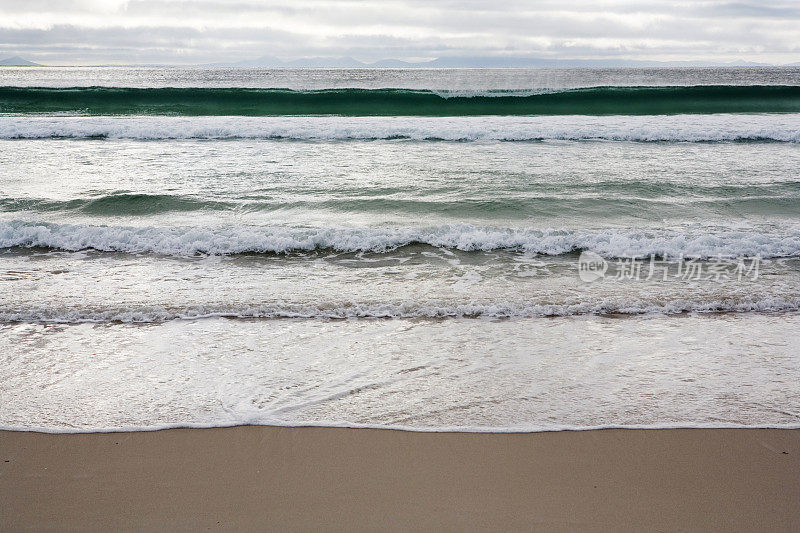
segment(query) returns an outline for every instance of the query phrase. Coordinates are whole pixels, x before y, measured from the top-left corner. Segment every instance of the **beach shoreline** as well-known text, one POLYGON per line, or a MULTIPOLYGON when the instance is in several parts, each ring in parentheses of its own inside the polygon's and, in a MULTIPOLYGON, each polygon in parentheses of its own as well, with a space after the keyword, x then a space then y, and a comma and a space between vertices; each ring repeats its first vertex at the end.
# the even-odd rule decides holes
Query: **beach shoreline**
POLYGON ((227 428, 159 430, 150 432, 54 434, 0 430, 0 529, 188 529, 211 528, 306 530, 429 530, 434 529, 491 530, 793 530, 800 522, 800 430, 770 429, 617 429, 531 433, 430 433, 393 430, 305 427, 240 426, 227 428))

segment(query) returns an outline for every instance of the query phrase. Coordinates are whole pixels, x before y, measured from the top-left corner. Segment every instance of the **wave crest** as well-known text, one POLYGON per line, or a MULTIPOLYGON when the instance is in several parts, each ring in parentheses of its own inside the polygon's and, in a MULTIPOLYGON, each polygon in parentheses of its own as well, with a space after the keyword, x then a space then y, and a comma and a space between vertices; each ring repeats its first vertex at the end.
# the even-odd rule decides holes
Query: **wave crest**
POLYGON ((440 94, 427 90, 395 89, 331 89, 304 91, 284 89, 224 88, 147 88, 91 87, 55 88, 33 87, 0 87, 0 113, 34 113, 135 114, 279 116, 284 115, 409 116, 528 115, 555 115, 576 114, 593 115, 638 114, 800 112, 800 87, 780 85, 771 86, 705 85, 701 86, 600 87, 550 91, 528 94, 517 92, 502 92, 465 94, 440 94))
POLYGON ((71 251, 90 249, 101 251, 132 253, 152 253, 177 256, 261 253, 283 254, 321 250, 341 252, 387 252, 407 245, 420 244, 466 251, 510 250, 543 255, 558 255, 586 250, 611 258, 618 257, 679 256, 704 258, 722 256, 800 257, 800 233, 766 233, 726 229, 712 233, 708 231, 641 230, 625 229, 581 230, 485 227, 466 224, 424 227, 348 228, 307 228, 276 226, 244 226, 219 228, 95 226, 12 221, 0 223, 0 248, 25 248, 40 247, 71 251))

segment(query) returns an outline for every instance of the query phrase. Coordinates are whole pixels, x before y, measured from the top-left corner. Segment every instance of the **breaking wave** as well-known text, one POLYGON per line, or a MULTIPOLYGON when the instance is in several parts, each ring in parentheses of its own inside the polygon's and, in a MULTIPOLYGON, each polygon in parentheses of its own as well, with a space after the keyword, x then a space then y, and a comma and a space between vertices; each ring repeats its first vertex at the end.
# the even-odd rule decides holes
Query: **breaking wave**
POLYGON ((754 230, 690 230, 686 231, 619 229, 585 230, 485 227, 465 224, 424 227, 349 228, 309 228, 278 226, 245 226, 210 228, 99 226, 13 221, 0 223, 0 248, 46 248, 69 251, 88 250, 130 253, 151 253, 178 256, 260 253, 282 254, 328 250, 339 252, 388 252, 407 245, 420 244, 466 251, 510 250, 543 255, 558 255, 589 250, 605 257, 648 257, 652 255, 672 257, 760 256, 765 258, 800 256, 800 232, 790 230, 784 233, 764 233, 754 230))
POLYGON ((261 116, 300 115, 391 116, 548 115, 582 114, 587 115, 638 115, 647 114, 800 112, 800 87, 781 85, 703 85, 698 86, 614 87, 594 87, 527 94, 516 91, 494 91, 490 93, 450 94, 424 90, 396 89, 329 89, 306 91, 283 89, 223 88, 147 88, 91 87, 55 88, 33 87, 0 87, 0 113, 47 113, 60 112, 102 115, 158 114, 167 115, 238 115, 261 116))

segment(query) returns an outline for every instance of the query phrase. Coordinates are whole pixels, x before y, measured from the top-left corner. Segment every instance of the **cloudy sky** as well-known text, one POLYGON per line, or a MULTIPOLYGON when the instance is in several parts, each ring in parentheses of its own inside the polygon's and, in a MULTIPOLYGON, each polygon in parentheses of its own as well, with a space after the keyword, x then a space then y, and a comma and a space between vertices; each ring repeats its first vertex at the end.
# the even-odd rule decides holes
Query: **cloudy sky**
POLYGON ((385 58, 420 60, 446 56, 505 56, 559 58, 618 58, 668 60, 747 60, 780 63, 800 62, 800 4, 798 0, 747 1, 685 0, 633 1, 611 0, 350 0, 269 1, 231 0, 0 0, 0 58, 15 55, 46 64, 193 63, 250 59, 266 55, 287 59, 315 56, 350 56, 367 61, 385 58))

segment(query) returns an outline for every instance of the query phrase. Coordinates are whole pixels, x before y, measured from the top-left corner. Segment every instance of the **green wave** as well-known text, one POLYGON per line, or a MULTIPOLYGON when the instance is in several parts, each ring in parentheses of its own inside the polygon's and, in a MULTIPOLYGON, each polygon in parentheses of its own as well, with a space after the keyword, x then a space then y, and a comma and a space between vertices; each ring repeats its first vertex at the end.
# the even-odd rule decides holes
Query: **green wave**
POLYGON ((234 204, 224 202, 199 200, 188 197, 163 194, 143 194, 121 193, 86 199, 56 200, 51 200, 27 198, 0 198, 0 212, 34 211, 45 212, 73 211, 93 215, 150 215, 171 212, 185 212, 201 210, 224 210, 233 208, 234 204))
POLYGON ((255 116, 306 115, 385 116, 543 115, 581 114, 586 115, 614 115, 800 112, 800 86, 719 86, 624 87, 601 87, 532 94, 513 92, 494 92, 490 94, 450 95, 421 90, 391 89, 331 89, 311 91, 297 91, 285 89, 204 88, 123 88, 101 87, 63 88, 0 87, 0 113, 74 113, 94 115, 232 115, 255 116))
POLYGON ((568 187, 559 189, 533 187, 528 191, 506 191, 506 195, 488 192, 472 197, 445 196, 437 198, 394 198, 382 196, 364 197, 330 197, 319 199, 312 194, 290 200, 263 198, 213 200, 183 195, 117 193, 99 197, 61 200, 36 198, 0 198, 0 212, 55 212, 76 213, 98 217, 113 216, 151 216, 167 213, 199 211, 253 213, 289 210, 384 214, 389 213, 411 216, 435 214, 449 217, 504 218, 551 217, 570 212, 587 216, 634 215, 646 218, 659 218, 668 214, 690 216, 708 213, 736 215, 748 214, 793 215, 800 211, 800 182, 787 182, 763 187, 746 186, 742 187, 730 186, 699 188, 669 184, 629 184, 626 191, 612 183, 580 186, 580 194, 568 187))

